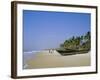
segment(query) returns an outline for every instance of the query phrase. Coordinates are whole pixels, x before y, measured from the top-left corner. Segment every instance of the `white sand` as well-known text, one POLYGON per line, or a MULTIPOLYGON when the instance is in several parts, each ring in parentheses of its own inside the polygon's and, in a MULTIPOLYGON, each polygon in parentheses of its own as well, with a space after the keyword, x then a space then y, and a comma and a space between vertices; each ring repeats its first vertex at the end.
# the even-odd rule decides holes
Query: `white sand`
POLYGON ((52 53, 48 53, 50 52, 48 50, 42 51, 36 54, 34 58, 34 54, 32 58, 32 55, 31 58, 30 58, 25 61, 25 65, 26 65, 28 66, 24 68, 28 69, 41 68, 48 68, 63 67, 73 67, 78 66, 76 67, 81 66, 89 66, 90 64, 90 52, 83 54, 70 55, 64 56, 60 55, 56 50, 52 53))

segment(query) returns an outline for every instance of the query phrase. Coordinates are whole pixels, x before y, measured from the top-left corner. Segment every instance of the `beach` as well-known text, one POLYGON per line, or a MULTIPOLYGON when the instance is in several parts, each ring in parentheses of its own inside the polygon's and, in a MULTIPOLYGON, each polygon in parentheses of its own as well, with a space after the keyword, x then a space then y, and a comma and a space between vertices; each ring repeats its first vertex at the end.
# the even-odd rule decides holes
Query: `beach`
POLYGON ((60 55, 55 49, 51 54, 49 51, 50 50, 43 50, 45 51, 38 52, 35 54, 29 54, 25 56, 24 57, 24 69, 29 69, 44 68, 48 68, 63 67, 75 67, 86 66, 90 66, 91 62, 90 56, 90 52, 82 54, 69 55, 65 56, 60 55))

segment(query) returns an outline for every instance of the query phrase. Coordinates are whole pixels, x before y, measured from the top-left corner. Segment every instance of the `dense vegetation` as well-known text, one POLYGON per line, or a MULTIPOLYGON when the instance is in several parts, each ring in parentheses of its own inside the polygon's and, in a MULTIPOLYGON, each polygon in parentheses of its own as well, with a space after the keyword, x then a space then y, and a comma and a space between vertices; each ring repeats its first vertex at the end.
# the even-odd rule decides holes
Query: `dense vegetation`
POLYGON ((74 53, 72 52, 76 53, 74 52, 79 53, 85 53, 89 51, 91 46, 91 36, 89 31, 84 35, 78 36, 74 36, 64 41, 65 42, 60 45, 60 49, 56 50, 59 52, 64 54, 65 53, 74 53))

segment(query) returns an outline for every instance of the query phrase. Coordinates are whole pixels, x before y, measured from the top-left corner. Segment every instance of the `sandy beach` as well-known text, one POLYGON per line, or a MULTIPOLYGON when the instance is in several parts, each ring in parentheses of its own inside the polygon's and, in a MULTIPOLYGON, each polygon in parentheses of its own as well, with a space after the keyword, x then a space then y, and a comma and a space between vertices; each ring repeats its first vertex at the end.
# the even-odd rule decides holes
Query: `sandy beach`
POLYGON ((24 56, 24 69, 28 69, 41 68, 48 68, 63 67, 74 67, 85 66, 89 66, 90 64, 90 60, 91 62, 90 57, 90 52, 82 54, 69 55, 65 56, 60 55, 55 49, 53 53, 49 53, 49 50, 45 50, 40 52, 39 52, 34 55, 35 54, 29 54, 28 56, 24 56))

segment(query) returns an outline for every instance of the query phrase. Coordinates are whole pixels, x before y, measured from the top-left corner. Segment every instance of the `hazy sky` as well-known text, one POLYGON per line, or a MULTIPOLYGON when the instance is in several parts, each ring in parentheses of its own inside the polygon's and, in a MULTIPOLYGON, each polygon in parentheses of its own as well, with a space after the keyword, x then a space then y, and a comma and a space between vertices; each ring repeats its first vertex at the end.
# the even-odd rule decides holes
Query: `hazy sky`
POLYGON ((91 15, 88 13, 79 13, 63 12, 57 12, 41 11, 35 11, 27 10, 23 10, 23 26, 24 24, 23 29, 24 27, 23 32, 23 43, 24 51, 29 51, 45 49, 52 48, 56 48, 67 39, 73 36, 79 36, 84 34, 88 31, 90 31, 90 24, 91 20, 90 22, 91 15))

